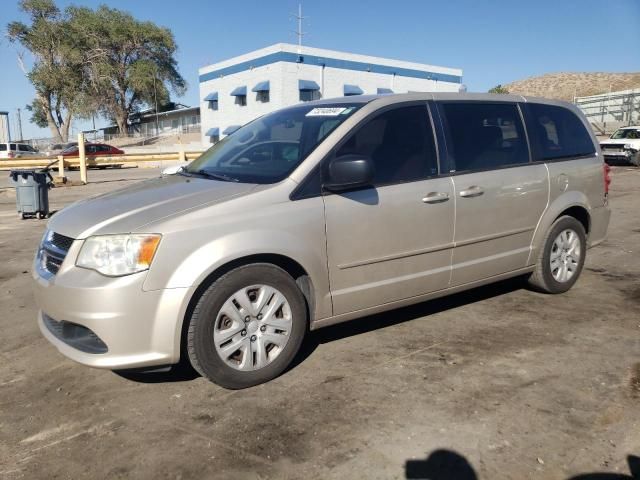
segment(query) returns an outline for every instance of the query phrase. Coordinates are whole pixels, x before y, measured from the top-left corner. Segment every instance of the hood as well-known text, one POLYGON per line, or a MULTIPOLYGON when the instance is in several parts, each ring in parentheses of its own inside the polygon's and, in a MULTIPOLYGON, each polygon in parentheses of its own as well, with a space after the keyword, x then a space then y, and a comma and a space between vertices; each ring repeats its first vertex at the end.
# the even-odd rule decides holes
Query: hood
POLYGON ((144 181, 128 187, 74 203, 54 215, 49 222, 48 229, 72 238, 80 239, 97 234, 112 234, 133 232, 144 225, 195 207, 218 203, 230 198, 248 193, 257 186, 252 184, 228 182, 175 175, 144 181))
POLYGON ((640 139, 614 139, 608 138, 610 139, 601 140, 600 145, 625 145, 627 144, 640 145, 640 139))

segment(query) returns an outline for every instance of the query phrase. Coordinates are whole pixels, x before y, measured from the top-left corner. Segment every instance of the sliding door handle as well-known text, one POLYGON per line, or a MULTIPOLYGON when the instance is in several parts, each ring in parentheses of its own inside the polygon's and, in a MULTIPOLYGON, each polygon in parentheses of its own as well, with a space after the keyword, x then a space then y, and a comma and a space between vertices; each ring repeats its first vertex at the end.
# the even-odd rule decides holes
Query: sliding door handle
POLYGON ((441 203, 446 201, 449 200, 449 194, 446 192, 429 192, 426 196, 422 198, 422 202, 432 204, 437 203, 441 203))
POLYGON ((460 197, 469 198, 477 197, 483 195, 484 191, 481 187, 477 186, 471 186, 466 189, 459 192, 460 197))

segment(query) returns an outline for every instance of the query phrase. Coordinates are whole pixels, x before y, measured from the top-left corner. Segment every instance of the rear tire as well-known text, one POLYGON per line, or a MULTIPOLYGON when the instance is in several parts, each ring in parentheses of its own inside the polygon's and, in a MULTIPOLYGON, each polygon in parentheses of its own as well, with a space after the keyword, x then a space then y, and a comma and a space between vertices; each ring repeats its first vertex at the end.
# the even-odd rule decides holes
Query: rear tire
POLYGON ((586 255, 586 234, 583 225, 575 218, 571 216, 562 216, 553 223, 546 235, 533 272, 528 280, 529 285, 539 291, 551 294, 563 293, 569 290, 576 282, 582 270, 586 255))
POLYGON ((292 277, 279 267, 265 263, 241 266, 221 276, 202 294, 191 315, 187 333, 187 350, 189 359, 194 369, 204 377, 223 387, 231 389, 242 389, 263 383, 280 375, 292 362, 300 347, 308 327, 307 309, 305 298, 292 277))

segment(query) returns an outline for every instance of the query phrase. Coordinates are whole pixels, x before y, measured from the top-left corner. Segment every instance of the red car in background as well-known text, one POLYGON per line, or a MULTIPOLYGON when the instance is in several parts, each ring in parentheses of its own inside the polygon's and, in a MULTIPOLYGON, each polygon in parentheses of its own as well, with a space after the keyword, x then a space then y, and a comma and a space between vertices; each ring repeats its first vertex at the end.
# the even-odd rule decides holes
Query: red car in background
MULTIPOLYGON (((124 151, 115 147, 106 144, 96 143, 85 143, 85 155, 88 157, 103 156, 120 155, 124 154, 124 151)), ((77 145, 75 145, 64 150, 59 154, 67 158, 79 157, 79 149, 77 145)), ((108 163, 110 164, 100 164, 94 163, 89 159, 87 163, 87 167, 96 167, 102 169, 106 168, 108 166, 117 167, 121 167, 123 164, 108 163)))

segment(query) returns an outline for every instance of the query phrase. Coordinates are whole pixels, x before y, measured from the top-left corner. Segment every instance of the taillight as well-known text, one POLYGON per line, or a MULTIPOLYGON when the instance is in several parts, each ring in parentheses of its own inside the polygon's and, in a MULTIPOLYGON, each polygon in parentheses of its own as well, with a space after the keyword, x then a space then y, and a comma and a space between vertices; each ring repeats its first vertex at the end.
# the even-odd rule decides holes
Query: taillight
POLYGON ((611 168, 607 163, 603 163, 603 175, 604 187, 605 195, 608 195, 609 191, 609 187, 611 183, 611 178, 610 174, 611 168))

